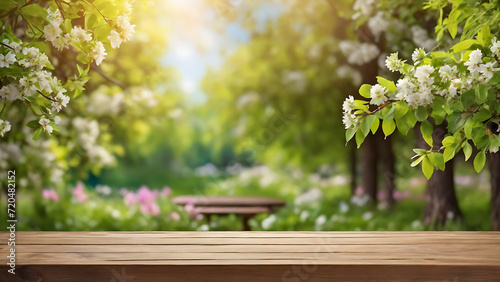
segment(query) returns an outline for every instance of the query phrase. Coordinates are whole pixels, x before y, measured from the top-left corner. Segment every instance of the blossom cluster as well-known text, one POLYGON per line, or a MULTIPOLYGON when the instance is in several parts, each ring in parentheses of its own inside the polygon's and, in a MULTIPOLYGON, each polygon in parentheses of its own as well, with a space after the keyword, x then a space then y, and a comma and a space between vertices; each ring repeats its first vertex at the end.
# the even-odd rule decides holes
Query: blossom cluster
MULTIPOLYGON (((371 87, 370 92, 370 104, 379 106, 390 101, 405 101, 411 109, 415 109, 419 107, 431 105, 437 94, 443 96, 447 101, 451 102, 457 99, 462 94, 472 89, 475 85, 482 84, 487 84, 493 77, 495 72, 500 70, 496 58, 485 58, 481 50, 477 49, 471 51, 468 55, 468 59, 459 61, 450 60, 446 63, 440 66, 431 66, 429 56, 424 50, 419 48, 411 55, 415 65, 406 65, 404 60, 399 59, 397 53, 388 56, 385 62, 388 70, 400 72, 403 76, 397 81, 395 91, 390 91, 385 86, 378 84, 371 87)), ((354 103, 354 98, 351 96, 344 101, 343 108, 344 115, 343 119, 346 129, 353 128, 359 123, 359 117, 354 113, 356 109, 354 103)), ((493 57, 500 58, 500 41, 494 38, 490 47, 493 57)))
MULTIPOLYGON (((63 17, 59 9, 51 10, 50 8, 47 10, 48 16, 46 17, 47 23, 43 28, 44 38, 52 44, 56 49, 60 51, 69 47, 70 43, 76 50, 82 51, 84 46, 88 45, 90 48, 89 57, 98 65, 100 65, 107 55, 106 49, 102 41, 94 40, 92 31, 78 26, 72 26, 70 31, 64 32, 62 26, 64 21, 63 17)), ((116 17, 113 28, 107 37, 113 49, 118 48, 122 42, 130 41, 135 31, 135 25, 130 24, 130 19, 128 14, 124 14, 116 17)), ((109 21, 108 24, 112 25, 109 21)))
POLYGON ((157 203, 157 196, 168 197, 171 193, 171 189, 168 187, 164 187, 161 192, 158 190, 151 190, 146 186, 141 186, 137 192, 135 192, 124 190, 122 192, 124 199, 125 204, 130 207, 134 205, 139 205, 140 209, 143 214, 150 214, 157 217, 160 213, 160 209, 157 203))
POLYGON ((380 51, 376 45, 371 43, 362 43, 351 41, 346 40, 339 43, 339 47, 341 51, 347 58, 347 63, 355 65, 363 65, 377 58, 380 53, 380 51))
MULTIPOLYGON (((22 71, 18 74, 8 75, 5 80, 6 84, 0 88, 0 98, 10 101, 20 100, 23 101, 30 101, 39 93, 49 100, 51 108, 47 108, 48 117, 41 117, 40 123, 45 131, 50 134, 53 128, 49 125, 56 114, 66 107, 70 99, 65 93, 66 89, 62 87, 61 82, 46 69, 51 67, 48 56, 35 47, 28 47, 26 43, 12 41, 5 39, 1 42, 0 51, 0 67, 5 68, 11 68, 22 71)), ((9 130, 1 131, 2 135, 9 130)), ((6 128, 10 128, 8 122, 6 128)))

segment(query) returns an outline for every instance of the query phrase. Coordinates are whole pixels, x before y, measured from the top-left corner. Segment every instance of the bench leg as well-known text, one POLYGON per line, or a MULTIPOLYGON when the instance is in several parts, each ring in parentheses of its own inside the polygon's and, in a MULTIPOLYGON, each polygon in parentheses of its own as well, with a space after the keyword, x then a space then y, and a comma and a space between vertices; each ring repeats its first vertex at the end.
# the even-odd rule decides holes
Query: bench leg
POLYGON ((256 215, 243 215, 242 217, 243 221, 242 219, 243 225, 243 230, 246 231, 251 231, 251 229, 249 225, 249 220, 256 215))

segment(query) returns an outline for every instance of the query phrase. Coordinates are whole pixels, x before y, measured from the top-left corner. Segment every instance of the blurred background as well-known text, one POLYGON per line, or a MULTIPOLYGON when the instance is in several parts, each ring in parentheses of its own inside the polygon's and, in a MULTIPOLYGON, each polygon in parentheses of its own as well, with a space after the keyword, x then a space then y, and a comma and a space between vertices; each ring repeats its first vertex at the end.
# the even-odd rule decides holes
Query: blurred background
MULTIPOLYGON (((490 230, 490 220, 488 170, 476 175, 471 165, 457 158, 454 169, 454 188, 458 207, 444 211, 444 219, 426 210, 426 181, 419 168, 411 168, 412 149, 421 146, 417 129, 385 139, 377 133, 358 150, 354 141, 346 145, 341 103, 350 95, 356 96, 361 83, 372 83, 376 75, 396 78, 384 65, 385 57, 392 52, 409 61, 414 48, 438 49, 453 44, 452 38, 444 38, 439 44, 433 38, 437 11, 422 10, 423 1, 394 1, 392 5, 367 1, 302 1, 296 0, 248 1, 158 0, 135 2, 132 23, 136 25, 135 37, 116 50, 111 50, 98 71, 94 71, 84 93, 65 110, 60 127, 62 133, 32 141, 29 132, 20 133, 16 140, 3 140, 0 146, 0 170, 16 169, 18 182, 17 209, 20 230, 241 230, 242 222, 234 215, 216 217, 209 222, 204 216, 171 202, 172 197, 183 195, 221 195, 266 196, 284 200, 288 205, 271 214, 260 214, 249 221, 253 230, 490 230)), ((7 202, 3 196, 1 213, 5 216, 7 202)))

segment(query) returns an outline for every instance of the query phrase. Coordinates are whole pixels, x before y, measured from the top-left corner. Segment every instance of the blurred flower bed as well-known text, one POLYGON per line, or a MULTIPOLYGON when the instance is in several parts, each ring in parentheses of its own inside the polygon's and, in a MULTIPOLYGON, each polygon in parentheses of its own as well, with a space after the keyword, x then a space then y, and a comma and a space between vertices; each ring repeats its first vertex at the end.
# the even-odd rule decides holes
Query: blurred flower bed
MULTIPOLYGON (((228 168, 224 175, 208 167, 197 169, 196 174, 204 179, 205 187, 195 190, 177 189, 168 187, 154 188, 142 186, 137 189, 114 188, 104 185, 93 187, 86 187, 81 183, 66 189, 45 189, 41 191, 19 192, 17 202, 19 230, 64 230, 68 231, 161 230, 165 231, 186 230, 242 230, 241 219, 233 215, 212 218, 210 222, 191 205, 180 207, 171 202, 171 197, 188 194, 269 196, 287 200, 287 206, 272 214, 260 214, 250 221, 251 230, 302 230, 306 231, 337 230, 341 231, 372 230, 431 230, 433 226, 423 226, 420 220, 423 211, 425 182, 418 178, 409 179, 399 185, 408 189, 394 192, 394 196, 398 202, 394 209, 389 209, 383 204, 384 192, 379 193, 380 204, 375 207, 369 206, 367 196, 358 188, 352 198, 349 193, 348 180, 345 176, 337 175, 326 177, 316 174, 306 175, 299 171, 277 172, 263 166, 249 168, 235 167, 228 168)), ((458 196, 467 220, 462 223, 453 223, 445 226, 443 230, 489 230, 489 190, 480 188, 471 188, 467 184, 478 183, 468 177, 458 176, 458 196)), ((2 207, 1 213, 5 216, 6 207, 2 207)))

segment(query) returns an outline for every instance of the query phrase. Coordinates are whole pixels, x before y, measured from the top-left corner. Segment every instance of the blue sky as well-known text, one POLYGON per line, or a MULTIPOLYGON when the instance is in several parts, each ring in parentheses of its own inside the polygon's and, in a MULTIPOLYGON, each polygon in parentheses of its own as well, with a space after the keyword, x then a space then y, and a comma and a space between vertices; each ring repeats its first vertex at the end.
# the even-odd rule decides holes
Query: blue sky
MULTIPOLYGON (((217 13, 213 8, 204 6, 203 0, 168 0, 174 12, 181 16, 167 19, 172 30, 168 33, 169 47, 162 61, 163 65, 174 67, 179 74, 179 86, 187 96, 187 100, 194 103, 204 103, 207 97, 200 88, 200 83, 209 68, 217 69, 225 62, 220 52, 225 50, 225 54, 229 54, 239 46, 248 42, 250 38, 249 33, 237 23, 232 22, 217 13)), ((255 16, 258 22, 264 26, 267 20, 277 17, 280 9, 275 5, 266 5, 256 12, 255 16)), ((239 8, 243 8, 244 2, 240 0, 233 0, 233 8, 237 14, 239 8)))

